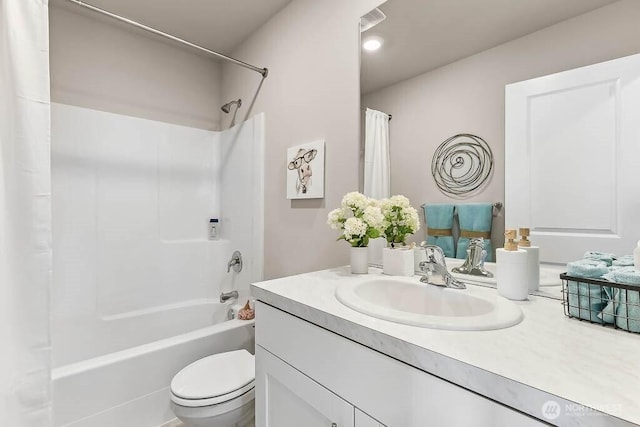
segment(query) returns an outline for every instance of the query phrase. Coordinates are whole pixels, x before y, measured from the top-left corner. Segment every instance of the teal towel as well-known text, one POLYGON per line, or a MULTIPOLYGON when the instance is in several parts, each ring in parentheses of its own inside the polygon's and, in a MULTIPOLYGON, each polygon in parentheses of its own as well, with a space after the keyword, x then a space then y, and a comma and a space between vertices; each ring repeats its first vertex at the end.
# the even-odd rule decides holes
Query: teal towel
POLYGON ((489 233, 484 238, 484 248, 487 253, 487 261, 491 262, 493 252, 490 237, 493 215, 493 204, 489 203, 480 203, 476 204, 463 204, 455 206, 457 210, 461 236, 458 240, 456 258, 465 259, 467 255, 467 251, 470 241, 470 237, 463 237, 464 231, 481 232, 489 233))
POLYGON ((455 257, 454 240, 453 235, 445 236, 429 235, 429 229, 448 230, 452 230, 453 226, 453 216, 454 206, 450 204, 438 204, 428 205, 424 204, 423 206, 427 229, 427 243, 430 244, 439 246, 447 257, 455 257))
MULTIPOLYGON (((610 288, 599 285, 585 283, 573 281, 568 281, 568 290, 569 312, 572 316, 598 323, 603 323, 603 317, 601 313, 609 303, 610 299, 610 288)), ((610 272, 605 262, 588 259, 571 262, 567 264, 567 273, 569 276, 595 279, 599 279, 610 272)))
POLYGON ((584 259, 582 260, 574 261, 567 264, 567 274, 570 276, 595 279, 599 279, 610 272, 610 271, 605 262, 591 259, 584 259))
POLYGON ((613 260, 612 264, 615 268, 616 267, 634 266, 634 259, 633 255, 626 255, 613 260))
POLYGON ((612 299, 602 312, 601 317, 606 323, 613 323, 615 309, 615 320, 616 326, 622 329, 634 332, 640 332, 640 272, 636 270, 633 266, 626 266, 611 269, 609 273, 604 276, 607 280, 622 284, 638 286, 639 291, 613 288, 614 294, 612 299))
POLYGON ((608 266, 612 266, 613 262, 613 261, 616 257, 614 254, 606 253, 595 251, 587 251, 584 255, 584 259, 589 259, 601 261, 605 262, 608 266))
POLYGON ((616 309, 616 324, 619 328, 633 332, 640 333, 640 291, 636 291, 620 289, 617 289, 617 293, 619 302, 616 309))

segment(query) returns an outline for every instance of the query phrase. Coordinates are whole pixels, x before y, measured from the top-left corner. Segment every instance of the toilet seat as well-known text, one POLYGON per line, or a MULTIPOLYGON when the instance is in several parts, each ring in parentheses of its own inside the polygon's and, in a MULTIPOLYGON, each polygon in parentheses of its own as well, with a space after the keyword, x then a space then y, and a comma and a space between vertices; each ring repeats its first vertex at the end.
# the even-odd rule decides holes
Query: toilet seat
POLYGON ((243 402, 255 387, 255 365, 254 356, 244 349, 230 352, 216 354, 196 361, 182 369, 173 379, 171 383, 171 399, 175 404, 186 407, 201 407, 221 404, 238 398, 243 402))

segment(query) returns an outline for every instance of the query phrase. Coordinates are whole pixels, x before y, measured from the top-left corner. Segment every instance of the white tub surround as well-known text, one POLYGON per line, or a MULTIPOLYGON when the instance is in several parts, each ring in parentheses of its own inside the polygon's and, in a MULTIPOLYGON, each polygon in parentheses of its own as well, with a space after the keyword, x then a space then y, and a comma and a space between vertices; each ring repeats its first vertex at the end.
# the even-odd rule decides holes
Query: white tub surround
POLYGON ((233 328, 233 322, 225 322, 230 304, 219 304, 220 293, 236 290, 244 298, 251 282, 262 279, 264 115, 258 115, 221 133, 61 104, 52 105, 53 283, 51 310, 54 425, 154 427, 174 417, 169 408, 169 382, 180 369, 197 359, 219 352, 254 347, 245 323, 233 328), (243 270, 227 272, 227 264, 236 249, 243 253, 243 270), (208 226, 210 218, 220 218, 219 239, 209 241, 208 226))
MULTIPOLYGON (((640 373, 635 369, 640 348, 640 336, 566 318, 559 300, 530 295, 527 301, 517 302, 524 314, 524 321, 510 328, 488 331, 447 331, 404 325, 374 318, 349 309, 336 299, 335 292, 339 284, 360 279, 349 274, 348 266, 257 283, 252 286, 252 295, 264 303, 416 368, 416 374, 431 374, 544 422, 562 426, 625 426, 640 424, 640 401, 636 398, 640 385, 640 373), (542 410, 551 404, 559 407, 558 418, 544 417, 542 410)), ((495 295, 497 290, 471 285, 464 292, 477 295, 495 295)), ((260 324, 260 305, 258 305, 257 343, 260 344, 262 329, 269 336, 270 324, 260 324)), ((388 414, 406 409, 401 400, 389 403, 390 407, 380 412, 388 414)), ((381 270, 371 268, 369 276, 382 275, 381 270)), ((353 366, 346 359, 344 365, 353 366)), ((436 398, 425 395, 426 400, 436 398)))

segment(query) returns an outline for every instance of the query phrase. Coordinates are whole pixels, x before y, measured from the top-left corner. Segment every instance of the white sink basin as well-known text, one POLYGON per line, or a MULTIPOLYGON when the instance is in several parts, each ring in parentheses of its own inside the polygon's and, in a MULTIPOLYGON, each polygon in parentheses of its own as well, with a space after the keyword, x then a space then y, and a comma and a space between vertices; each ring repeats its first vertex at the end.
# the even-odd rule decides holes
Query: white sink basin
POLYGON ((336 290, 336 297, 343 304, 350 308, 373 317, 409 325, 439 329, 458 330, 488 330, 506 328, 519 323, 523 317, 521 309, 514 303, 497 295, 489 296, 474 294, 469 290, 449 289, 421 283, 417 278, 404 278, 380 276, 375 278, 368 278, 358 281, 341 283, 336 290))

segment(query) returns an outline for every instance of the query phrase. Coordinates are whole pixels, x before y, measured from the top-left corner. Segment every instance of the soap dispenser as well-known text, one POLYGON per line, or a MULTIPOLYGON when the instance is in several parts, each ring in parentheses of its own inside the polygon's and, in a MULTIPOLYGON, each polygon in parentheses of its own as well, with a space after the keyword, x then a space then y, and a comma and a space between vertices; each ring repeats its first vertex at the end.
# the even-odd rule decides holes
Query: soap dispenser
POLYGON ((526 300, 528 295, 529 286, 527 272, 528 274, 528 257, 526 251, 518 248, 518 244, 515 240, 517 234, 515 230, 506 230, 505 235, 506 240, 503 248, 496 249, 496 277, 498 294, 506 298, 513 300, 526 300))
POLYGON ((519 231, 521 238, 518 243, 518 248, 527 251, 527 260, 528 270, 527 274, 528 286, 528 291, 536 291, 539 289, 540 275, 539 261, 540 257, 540 250, 538 246, 532 246, 530 240, 528 239, 530 235, 530 228, 520 228, 519 231))

